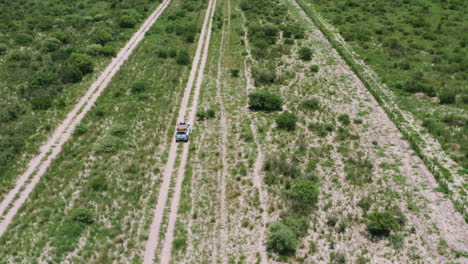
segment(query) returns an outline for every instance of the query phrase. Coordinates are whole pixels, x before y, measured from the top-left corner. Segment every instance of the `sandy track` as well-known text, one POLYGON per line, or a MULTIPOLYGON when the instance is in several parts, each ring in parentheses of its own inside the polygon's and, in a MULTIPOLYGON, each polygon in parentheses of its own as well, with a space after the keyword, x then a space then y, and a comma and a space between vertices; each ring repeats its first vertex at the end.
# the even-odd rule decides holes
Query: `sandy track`
MULTIPOLYGON (((193 123, 195 119, 196 109, 197 109, 199 93, 203 79, 203 74, 207 58, 211 32, 212 19, 214 12, 216 0, 210 0, 206 13, 190 74, 181 104, 177 120, 184 120, 189 101, 189 99, 196 76, 197 80, 194 92, 194 97, 187 122, 193 123), (201 58, 201 64, 199 64, 201 58)), ((159 236, 163 215, 167 200, 170 187, 171 178, 174 168, 175 160, 177 156, 177 143, 172 141, 167 162, 163 174, 163 180, 158 197, 155 211, 149 233, 149 237, 145 247, 145 251, 143 255, 143 264, 153 263, 154 256, 159 242, 159 236)), ((181 163, 179 168, 173 197, 167 230, 164 241, 163 251, 160 257, 161 263, 168 263, 170 259, 174 228, 177 214, 183 177, 184 176, 189 147, 189 143, 185 143, 183 149, 181 159, 181 163)))
MULTIPOLYGON (((265 242, 266 226, 268 222, 268 214, 267 207, 268 194, 264 189, 262 185, 263 179, 260 174, 264 161, 264 155, 258 137, 258 130, 256 125, 255 118, 252 118, 251 127, 252 132, 254 136, 254 141, 257 148, 257 157, 255 161, 254 166, 252 173, 252 179, 254 187, 258 189, 259 195, 260 206, 262 210, 262 225, 260 229, 261 235, 257 241, 256 247, 260 255, 260 259, 262 264, 269 263, 267 253, 265 242)), ((251 67, 248 65, 247 61, 252 59, 251 51, 248 38, 248 29, 243 25, 244 33, 244 38, 247 55, 246 59, 244 61, 244 67, 246 82, 246 90, 249 92, 253 91, 255 88, 253 84, 253 80, 251 67)), ((246 20, 243 14, 244 22, 246 20)))
POLYGON ((221 80, 223 76, 223 64, 226 36, 229 37, 229 33, 231 17, 231 9, 230 0, 227 0, 227 6, 228 10, 227 17, 227 25, 223 23, 218 59, 216 83, 216 99, 220 107, 221 138, 220 151, 220 157, 222 164, 222 169, 218 182, 220 189, 219 197, 220 203, 220 208, 219 247, 219 252, 217 252, 220 257, 222 263, 228 263, 226 248, 228 242, 227 227, 226 191, 226 179, 228 176, 227 149, 228 141, 227 137, 228 133, 227 128, 227 123, 224 102, 221 95, 221 89, 224 88, 224 84, 221 80))
POLYGON ((146 20, 138 30, 101 74, 75 106, 71 112, 69 112, 65 120, 57 127, 52 135, 44 145, 40 149, 40 153, 30 161, 26 170, 18 179, 15 186, 6 196, 0 204, 0 216, 3 216, 0 223, 0 237, 4 233, 9 224, 27 198, 48 168, 51 162, 60 152, 64 144, 71 136, 74 129, 81 121, 94 104, 97 99, 126 60, 144 37, 145 34, 156 21, 168 5, 171 0, 164 0, 146 20))

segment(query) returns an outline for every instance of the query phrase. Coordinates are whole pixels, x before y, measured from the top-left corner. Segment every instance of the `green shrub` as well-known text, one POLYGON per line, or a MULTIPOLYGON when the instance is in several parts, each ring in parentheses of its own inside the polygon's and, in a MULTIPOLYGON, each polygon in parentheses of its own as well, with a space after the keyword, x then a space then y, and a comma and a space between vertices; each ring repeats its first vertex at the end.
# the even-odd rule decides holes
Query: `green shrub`
POLYGON ((310 61, 312 57, 312 52, 310 48, 306 47, 303 47, 299 49, 298 54, 299 58, 302 60, 306 61, 310 61))
POLYGON ((69 83, 76 83, 81 81, 83 76, 82 72, 76 67, 72 65, 65 65, 61 70, 60 75, 62 83, 66 84, 69 83))
POLYGON ((131 92, 134 94, 141 93, 145 91, 147 87, 146 83, 143 81, 137 81, 133 83, 131 87, 131 92))
POLYGON ((110 129, 110 134, 114 136, 122 136, 126 134, 128 130, 128 127, 124 124, 113 124, 110 129))
POLYGON ((89 188, 90 188, 94 191, 104 191, 108 189, 108 186, 106 178, 104 175, 98 175, 100 176, 96 176, 90 179, 89 184, 89 188))
POLYGON ((112 36, 107 30, 103 28, 99 28, 93 33, 92 38, 96 43, 103 45, 112 40, 112 36))
POLYGON ((268 111, 266 112, 275 111, 281 111, 282 109, 283 102, 280 96, 275 94, 270 93, 266 91, 262 91, 264 92, 256 92, 249 94, 249 106, 251 110, 258 111, 268 111))
POLYGON ((125 28, 133 28, 137 23, 136 19, 131 16, 127 15, 121 15, 119 23, 120 27, 125 28))
POLYGON ((357 158, 359 159, 347 159, 345 166, 346 179, 352 184, 360 186, 372 182, 373 164, 369 161, 365 159, 357 158))
POLYGON ((98 44, 91 44, 86 47, 86 53, 90 55, 97 56, 95 55, 100 55, 102 52, 102 45, 98 44))
POLYGON ((42 49, 47 52, 55 51, 59 49, 61 47, 62 43, 58 39, 54 38, 46 38, 42 43, 42 49))
POLYGON ((0 104, 0 122, 4 123, 5 122, 13 121, 15 120, 24 113, 25 113, 25 109, 23 105, 24 104, 17 103, 13 103, 11 104, 0 104))
POLYGON ((265 84, 270 84, 275 83, 276 79, 277 81, 276 71, 273 69, 269 69, 261 68, 263 69, 255 68, 254 67, 252 74, 253 77, 256 83, 265 84))
POLYGON ((341 252, 337 251, 339 252, 330 252, 330 264, 342 264, 346 263, 346 257, 345 253, 341 252))
POLYGON ((230 72, 232 77, 239 77, 239 71, 240 73, 239 69, 231 69, 230 72))
POLYGON ((320 103, 318 99, 314 98, 310 99, 308 99, 303 101, 302 106, 307 109, 312 110, 318 110, 320 107, 320 103))
POLYGON ((79 136, 85 134, 88 130, 88 126, 85 124, 80 123, 80 124, 77 125, 74 130, 74 135, 79 136))
POLYGON ((4 55, 6 54, 8 50, 8 46, 6 44, 2 43, 0 43, 0 55, 4 55))
POLYGON ((84 207, 80 207, 82 208, 75 208, 71 209, 68 216, 71 221, 74 222, 88 225, 93 223, 94 221, 94 214, 92 210, 88 208, 84 207))
POLYGON ((72 53, 69 59, 69 62, 71 66, 75 67, 80 70, 80 72, 84 75, 93 71, 93 62, 90 56, 89 56, 85 54, 76 53, 72 53))
POLYGON ((68 32, 58 31, 54 33, 53 32, 52 37, 57 39, 63 43, 66 44, 70 43, 72 41, 72 37, 71 33, 68 32))
POLYGON ((286 111, 286 112, 283 113, 277 116, 277 117, 275 120, 278 128, 283 129, 288 131, 292 131, 295 130, 296 126, 297 118, 295 114, 286 111))
POLYGON ((350 118, 348 114, 343 114, 339 115, 338 119, 342 124, 347 126, 348 125, 351 123, 350 120, 350 118))
POLYGON ((106 45, 102 47, 101 51, 104 56, 114 57, 117 53, 116 48, 114 46, 110 45, 106 45))
POLYGON ((285 225, 278 222, 276 222, 271 224, 267 238, 267 245, 268 249, 281 255, 289 255, 294 254, 298 246, 299 242, 297 238, 291 229, 285 225))
POLYGON ((294 208, 300 211, 308 211, 314 207, 318 200, 319 190, 317 184, 314 182, 309 180, 305 180, 300 182, 293 185, 289 194, 293 202, 294 208))
POLYGON ((201 110, 197 111, 196 115, 198 120, 202 121, 206 119, 211 119, 215 117, 215 110, 213 109, 209 109, 207 110, 201 110))
POLYGON ((454 104, 456 100, 457 92, 456 90, 452 88, 448 88, 444 87, 439 91, 438 96, 439 99, 441 104, 454 104))
POLYGON ((404 221, 401 216, 397 216, 392 212, 387 210, 383 212, 374 211, 368 214, 367 229, 370 234, 374 236, 385 236, 385 237, 389 236, 392 231, 398 231, 402 225, 403 225, 404 221))
POLYGON ((313 73, 317 73, 319 70, 319 66, 317 65, 311 65, 310 67, 310 71, 313 73))
POLYGON ((176 59, 176 63, 180 65, 186 65, 190 64, 191 60, 191 59, 187 51, 179 51, 177 54, 176 59))
POLYGON ((99 154, 109 153, 114 153, 119 149, 121 144, 121 140, 117 137, 113 136, 106 136, 99 141, 96 146, 96 152, 99 154))
POLYGON ((301 173, 301 172, 296 163, 287 161, 285 156, 282 155, 281 157, 275 156, 271 156, 266 159, 263 165, 263 168, 266 173, 265 180, 264 178, 266 184, 272 184, 276 182, 277 178, 281 175, 286 177, 297 178, 301 173))
POLYGON ((30 102, 33 110, 46 110, 52 107, 52 105, 53 99, 50 97, 33 97, 30 102))
POLYGON ((21 45, 25 45, 31 43, 33 40, 34 39, 33 36, 27 33, 16 33, 12 35, 13 40, 18 44, 21 45))

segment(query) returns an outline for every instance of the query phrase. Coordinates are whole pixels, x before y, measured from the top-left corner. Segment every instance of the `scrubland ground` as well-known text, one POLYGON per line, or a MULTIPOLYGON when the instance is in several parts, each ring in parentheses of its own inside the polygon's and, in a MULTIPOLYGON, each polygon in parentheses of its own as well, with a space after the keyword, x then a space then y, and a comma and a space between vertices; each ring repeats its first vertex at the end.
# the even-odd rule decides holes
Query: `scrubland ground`
MULTIPOLYGON (((191 139, 172 245, 172 263, 423 263, 467 262, 467 227, 462 216, 455 211, 450 200, 436 190, 437 185, 433 176, 414 153, 378 104, 322 34, 291 1, 218 1, 214 17, 208 60, 198 103, 198 113, 191 139), (265 92, 282 97, 282 109, 263 111, 249 108, 249 94, 265 92), (372 223, 381 214, 391 219, 388 233, 372 234, 372 223)), ((49 170, 0 242, 0 255, 4 255, 6 263, 41 261, 83 263, 140 262, 161 180, 161 171, 167 160, 168 142, 173 139, 173 125, 188 71, 186 67, 178 65, 170 58, 161 58, 161 50, 172 47, 194 51, 194 46, 168 32, 169 20, 185 19, 176 14, 182 4, 175 0, 164 15, 97 103, 95 108, 49 170), (145 85, 134 85, 133 81, 142 81, 145 85)), ((201 24, 203 12, 197 9, 185 15, 201 24)), ((163 238, 168 222, 166 209, 159 237, 163 238)))

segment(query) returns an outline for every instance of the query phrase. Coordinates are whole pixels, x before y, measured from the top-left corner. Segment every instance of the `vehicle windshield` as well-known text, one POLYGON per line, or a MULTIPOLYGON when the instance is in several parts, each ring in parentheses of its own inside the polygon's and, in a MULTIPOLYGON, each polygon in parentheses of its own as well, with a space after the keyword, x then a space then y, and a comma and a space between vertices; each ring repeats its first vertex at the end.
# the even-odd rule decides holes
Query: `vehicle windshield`
POLYGON ((180 135, 185 135, 185 132, 181 131, 178 131, 177 134, 180 135))

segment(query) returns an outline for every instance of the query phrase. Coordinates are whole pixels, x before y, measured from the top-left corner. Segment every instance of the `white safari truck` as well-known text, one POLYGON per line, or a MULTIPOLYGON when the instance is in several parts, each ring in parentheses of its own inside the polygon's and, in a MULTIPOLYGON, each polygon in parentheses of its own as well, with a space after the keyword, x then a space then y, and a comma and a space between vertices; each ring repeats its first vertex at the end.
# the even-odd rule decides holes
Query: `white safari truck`
POLYGON ((177 128, 175 138, 176 142, 181 141, 185 141, 186 143, 189 139, 190 134, 191 130, 191 126, 190 123, 186 122, 180 122, 177 124, 177 128))

